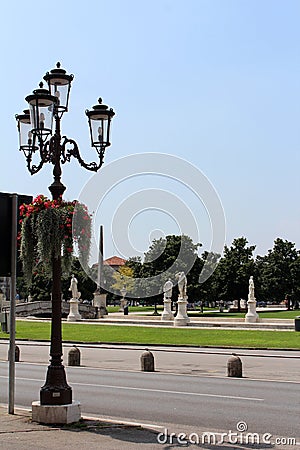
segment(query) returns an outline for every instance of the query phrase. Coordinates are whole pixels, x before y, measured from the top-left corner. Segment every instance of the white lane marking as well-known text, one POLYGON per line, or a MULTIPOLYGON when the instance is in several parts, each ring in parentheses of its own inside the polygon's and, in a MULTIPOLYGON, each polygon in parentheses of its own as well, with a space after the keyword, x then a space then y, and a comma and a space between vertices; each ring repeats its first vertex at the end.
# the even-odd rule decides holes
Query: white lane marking
MULTIPOLYGON (((264 401, 264 398, 257 398, 238 396, 223 395, 203 393, 199 393, 179 391, 166 390, 145 388, 133 387, 120 386, 112 385, 96 384, 86 383, 80 383, 72 382, 71 385, 86 386, 100 388, 112 389, 127 390, 141 391, 148 392, 162 393, 180 395, 198 396, 207 397, 221 398, 241 400, 260 401, 264 401)), ((39 379, 35 379, 18 377, 17 380, 30 381, 42 381, 39 379)), ((8 378, 4 376, 0 376, 0 378, 8 378)))
POLYGON ((133 390, 151 392, 165 393, 169 394, 184 395, 199 396, 203 396, 221 398, 236 399, 243 400, 264 401, 264 399, 262 398, 256 398, 237 396, 231 396, 214 394, 202 393, 198 393, 179 391, 164 390, 156 389, 142 388, 134 387, 130 387, 110 385, 89 384, 85 383, 72 383, 72 385, 74 384, 78 385, 94 387, 99 387, 112 389, 114 388, 116 389, 133 390))

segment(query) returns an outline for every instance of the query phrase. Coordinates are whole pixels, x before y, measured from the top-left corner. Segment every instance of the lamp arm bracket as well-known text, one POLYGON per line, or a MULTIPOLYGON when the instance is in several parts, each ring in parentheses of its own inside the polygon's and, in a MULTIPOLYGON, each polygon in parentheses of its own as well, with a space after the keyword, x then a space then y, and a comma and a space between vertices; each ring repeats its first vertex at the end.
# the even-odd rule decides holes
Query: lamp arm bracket
POLYGON ((81 158, 78 146, 76 142, 72 139, 70 139, 63 135, 63 141, 61 147, 61 160, 62 164, 69 162, 72 156, 76 158, 81 166, 88 170, 96 172, 99 170, 103 163, 104 157, 104 151, 100 152, 99 157, 99 161, 98 165, 96 162, 87 163, 81 158))
POLYGON ((42 159, 38 165, 32 164, 32 155, 30 154, 26 156, 27 168, 31 175, 38 173, 43 166, 44 165, 44 161, 42 159))
POLYGON ((39 143, 39 150, 40 162, 37 164, 32 164, 32 155, 34 154, 34 150, 32 150, 28 153, 25 151, 23 151, 26 158, 27 165, 28 171, 29 171, 31 175, 33 175, 39 172, 45 163, 49 162, 51 159, 50 149, 48 152, 49 142, 43 143, 41 140, 39 143))

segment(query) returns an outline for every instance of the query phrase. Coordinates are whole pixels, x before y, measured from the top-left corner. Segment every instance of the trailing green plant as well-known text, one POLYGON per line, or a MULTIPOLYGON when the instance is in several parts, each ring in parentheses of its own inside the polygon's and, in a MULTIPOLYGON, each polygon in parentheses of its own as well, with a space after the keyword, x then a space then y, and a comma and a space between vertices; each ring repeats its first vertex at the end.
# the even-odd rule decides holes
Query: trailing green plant
POLYGON ((31 204, 23 204, 20 208, 20 215, 21 231, 19 236, 20 244, 20 257, 23 267, 24 277, 28 286, 30 286, 33 273, 41 269, 50 275, 52 271, 52 259, 62 256, 62 267, 64 272, 69 272, 72 264, 72 255, 76 247, 82 265, 87 268, 90 251, 91 225, 91 218, 86 206, 77 201, 65 202, 60 198, 57 200, 51 200, 43 195, 38 195, 31 204))

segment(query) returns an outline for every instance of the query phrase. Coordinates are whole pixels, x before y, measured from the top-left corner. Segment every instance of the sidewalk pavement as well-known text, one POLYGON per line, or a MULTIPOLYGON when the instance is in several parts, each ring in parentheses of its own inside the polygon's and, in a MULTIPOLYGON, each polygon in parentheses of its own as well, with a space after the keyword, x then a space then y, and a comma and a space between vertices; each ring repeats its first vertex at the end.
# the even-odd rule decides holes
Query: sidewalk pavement
MULTIPOLYGON (((0 449, 11 450, 39 450, 56 449, 73 450, 78 448, 82 450, 141 450, 171 450, 186 448, 193 450, 200 449, 205 450, 209 449, 214 450, 249 450, 249 448, 283 450, 294 450, 299 447, 294 445, 256 444, 239 444, 233 447, 231 443, 225 442, 213 444, 205 443, 194 444, 188 441, 188 445, 182 443, 182 432, 189 436, 194 436, 192 442, 195 442, 195 432, 200 436, 206 432, 201 427, 197 430, 187 425, 180 427, 180 434, 178 434, 178 428, 171 424, 165 424, 165 427, 159 427, 116 422, 83 416, 79 422, 67 425, 44 425, 31 421, 31 411, 15 408, 14 414, 8 414, 7 409, 4 405, 0 405, 0 449), (166 429, 168 433, 167 443, 164 439, 166 429), (181 441, 177 440, 180 436, 181 441), (158 439, 160 433, 160 441, 158 439)), ((215 430, 211 429, 209 433, 214 433, 217 437, 221 437, 222 430, 215 430)))
POLYGON ((138 450, 142 447, 145 449, 153 450, 167 448, 157 443, 157 431, 127 424, 120 424, 89 418, 82 418, 80 422, 68 425, 43 425, 31 421, 31 411, 23 409, 15 409, 15 415, 8 414, 7 407, 2 405, 0 408, 0 449, 11 450, 28 450, 29 447, 33 450, 54 449, 75 450, 73 449, 106 450, 116 450, 120 449, 125 450, 129 449, 138 450))

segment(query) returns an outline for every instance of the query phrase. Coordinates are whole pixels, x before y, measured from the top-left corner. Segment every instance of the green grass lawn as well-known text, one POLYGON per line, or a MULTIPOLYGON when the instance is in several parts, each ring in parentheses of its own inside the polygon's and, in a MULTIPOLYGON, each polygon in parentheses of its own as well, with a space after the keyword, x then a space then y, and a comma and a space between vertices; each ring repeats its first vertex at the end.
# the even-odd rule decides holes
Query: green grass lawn
MULTIPOLYGON (((293 319, 300 315, 300 310, 292 311, 283 310, 281 311, 275 311, 269 310, 271 311, 258 311, 259 317, 262 319, 266 318, 283 319, 293 319)), ((191 317, 206 317, 235 318, 233 317, 240 318, 244 318, 246 313, 245 312, 239 313, 229 312, 225 312, 221 313, 217 311, 204 311, 203 314, 199 312, 192 311, 188 311, 188 315, 191 317)))
MULTIPOLYGON (((78 324, 66 323, 64 322, 62 327, 63 331, 63 340, 69 342, 77 342, 139 344, 148 345, 154 344, 175 345, 206 346, 236 347, 253 348, 269 348, 300 349, 300 333, 293 331, 246 330, 202 329, 188 328, 170 328, 110 325, 78 324)), ((50 340, 50 322, 17 321, 16 326, 16 339, 37 340, 50 340)), ((7 334, 0 332, 0 338, 8 338, 7 334)))
MULTIPOLYGON (((220 313, 218 310, 205 308, 203 313, 200 312, 200 310, 188 310, 188 315, 191 317, 205 317, 236 318, 245 318, 245 312, 239 313, 230 312, 226 312, 220 313)), ((279 311, 273 311, 271 309, 267 311, 258 312, 260 318, 289 319, 293 319, 300 315, 300 310, 292 311, 283 310, 279 311)), ((155 311, 153 306, 140 307, 142 306, 129 306, 129 312, 137 312, 141 314, 146 313, 148 314, 155 311)), ((118 312, 120 307, 118 306, 108 306, 108 312, 118 312)), ((158 305, 157 309, 160 314, 163 310, 163 305, 158 305)))

